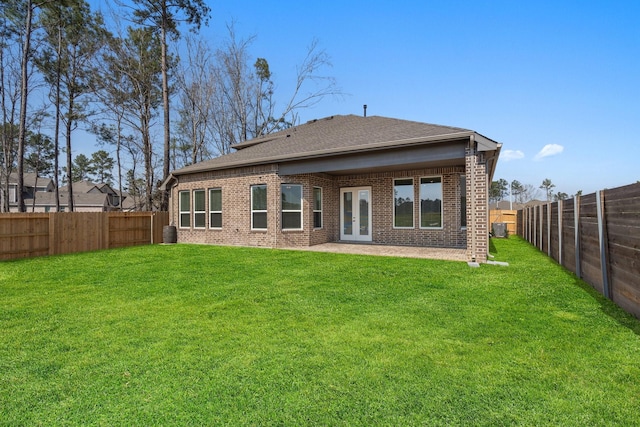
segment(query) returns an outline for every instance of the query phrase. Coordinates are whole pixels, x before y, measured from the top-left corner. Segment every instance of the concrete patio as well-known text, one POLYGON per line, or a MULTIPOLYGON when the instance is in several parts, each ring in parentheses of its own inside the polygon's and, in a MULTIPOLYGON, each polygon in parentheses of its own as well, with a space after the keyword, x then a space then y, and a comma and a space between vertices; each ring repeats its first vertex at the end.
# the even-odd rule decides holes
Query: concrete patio
POLYGON ((298 250, 354 254, 367 255, 388 256, 445 260, 467 262, 466 253, 466 249, 438 248, 423 247, 403 246, 395 246, 371 244, 359 244, 336 242, 331 242, 302 248, 298 247, 285 249, 298 250))

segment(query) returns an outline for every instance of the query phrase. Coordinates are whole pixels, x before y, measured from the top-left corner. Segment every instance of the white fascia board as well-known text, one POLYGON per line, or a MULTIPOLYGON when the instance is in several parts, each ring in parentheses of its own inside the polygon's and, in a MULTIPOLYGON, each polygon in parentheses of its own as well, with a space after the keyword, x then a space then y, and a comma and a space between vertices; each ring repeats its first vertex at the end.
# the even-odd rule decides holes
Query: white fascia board
POLYGON ((496 142, 480 134, 476 133, 475 132, 474 139, 477 144, 477 150, 481 152, 488 151, 494 151, 500 148, 502 144, 496 142))

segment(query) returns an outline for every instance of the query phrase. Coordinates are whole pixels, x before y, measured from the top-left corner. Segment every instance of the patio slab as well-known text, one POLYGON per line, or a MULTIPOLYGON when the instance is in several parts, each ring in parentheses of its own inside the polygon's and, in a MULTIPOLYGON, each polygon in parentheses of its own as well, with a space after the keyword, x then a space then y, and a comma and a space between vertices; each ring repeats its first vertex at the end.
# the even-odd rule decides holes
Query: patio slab
POLYGON ((466 249, 439 248, 404 246, 395 246, 371 244, 359 244, 334 242, 305 247, 286 248, 286 249, 311 251, 367 255, 388 256, 431 259, 458 261, 467 262, 466 249))

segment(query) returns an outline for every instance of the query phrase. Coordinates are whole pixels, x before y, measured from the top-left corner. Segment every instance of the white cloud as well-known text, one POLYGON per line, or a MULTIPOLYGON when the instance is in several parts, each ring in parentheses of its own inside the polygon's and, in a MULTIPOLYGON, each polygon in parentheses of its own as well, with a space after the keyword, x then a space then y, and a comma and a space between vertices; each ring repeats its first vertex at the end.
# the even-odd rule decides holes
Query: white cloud
POLYGON ((508 161, 521 159, 525 157, 525 155, 522 151, 518 150, 505 150, 501 152, 500 156, 501 160, 508 161))
POLYGON ((546 157, 553 156, 559 154, 563 152, 564 148, 562 145, 554 144, 546 144, 542 149, 534 158, 534 160, 540 160, 546 157))

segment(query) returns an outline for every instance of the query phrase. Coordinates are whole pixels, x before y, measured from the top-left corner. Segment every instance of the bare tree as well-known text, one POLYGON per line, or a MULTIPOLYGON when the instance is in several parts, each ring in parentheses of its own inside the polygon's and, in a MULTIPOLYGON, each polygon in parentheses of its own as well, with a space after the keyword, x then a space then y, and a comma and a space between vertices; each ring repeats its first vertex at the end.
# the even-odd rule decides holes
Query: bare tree
POLYGON ((9 5, 3 2, 0 11, 0 114, 0 141, 2 148, 2 156, 0 160, 0 178, 1 182, 0 189, 0 212, 7 212, 9 208, 9 178, 14 169, 17 152, 18 130, 17 118, 19 109, 20 98, 21 76, 19 53, 15 47, 14 29, 8 17, 9 5))
MULTIPOLYGON (((168 50, 168 38, 173 36, 174 40, 179 37, 178 23, 183 22, 189 24, 194 28, 198 29, 202 23, 207 23, 210 9, 203 0, 132 0, 135 6, 134 13, 134 18, 137 23, 158 32, 161 48, 162 97, 164 110, 164 132, 163 181, 169 176, 170 160, 170 116, 169 93, 169 71, 171 64, 171 60, 168 50)), ((168 210, 168 191, 162 191, 160 209, 168 210)))
MULTIPOLYGON (((183 59, 186 63, 182 68, 191 72, 181 73, 183 80, 179 86, 181 103, 180 113, 182 130, 191 125, 193 135, 204 132, 209 136, 204 139, 190 138, 191 162, 197 161, 197 154, 203 158, 207 153, 204 141, 209 140, 212 145, 211 155, 229 154, 231 145, 287 128, 297 123, 299 110, 311 107, 330 95, 342 95, 333 78, 320 75, 320 71, 331 64, 325 51, 319 49, 317 41, 312 42, 302 63, 297 69, 296 79, 293 91, 280 109, 277 103, 273 76, 268 62, 264 57, 253 60, 249 50, 255 37, 239 39, 232 24, 227 26, 229 35, 223 46, 216 50, 214 57, 215 61, 210 60, 206 46, 199 45, 183 59), (194 132, 196 124, 199 132, 194 132)), ((188 145, 182 144, 182 151, 186 150, 188 145)))
POLYGON ((176 168, 178 163, 184 165, 196 162, 210 156, 207 141, 207 136, 214 113, 212 100, 215 89, 214 81, 210 73, 213 66, 213 54, 206 43, 191 36, 185 37, 186 45, 186 60, 181 62, 177 76, 179 121, 177 122, 178 136, 174 137, 172 146, 174 150, 173 163, 173 168, 176 168), (178 162, 177 155, 181 155, 182 161, 178 162))
POLYGON ((156 60, 161 47, 157 35, 152 30, 145 28, 128 28, 128 38, 114 38, 111 42, 110 50, 105 56, 105 72, 119 77, 117 81, 105 79, 106 84, 111 84, 105 96, 107 100, 117 100, 123 108, 117 112, 121 124, 125 124, 141 137, 134 140, 138 150, 143 156, 145 175, 145 209, 153 210, 153 188, 155 181, 153 141, 151 131, 161 100, 161 74, 160 63, 156 60))
POLYGON ((520 194, 523 203, 529 201, 537 199, 540 197, 540 189, 535 186, 531 184, 524 184, 522 188, 522 192, 520 194))
POLYGON ((281 122, 298 123, 298 114, 299 110, 312 107, 320 102, 328 96, 342 96, 343 94, 337 84, 335 78, 328 76, 322 76, 317 73, 322 69, 331 66, 330 58, 325 50, 319 49, 318 40, 314 39, 308 48, 306 56, 301 64, 297 69, 296 86, 288 102, 278 118, 274 122, 276 125, 281 122))
POLYGON ((29 66, 31 54, 31 49, 32 25, 34 10, 39 4, 31 0, 27 0, 25 5, 24 14, 24 27, 21 66, 20 114, 19 123, 17 163, 17 203, 19 212, 25 212, 26 210, 23 191, 24 187, 24 161, 26 134, 26 121, 29 86, 29 66))

